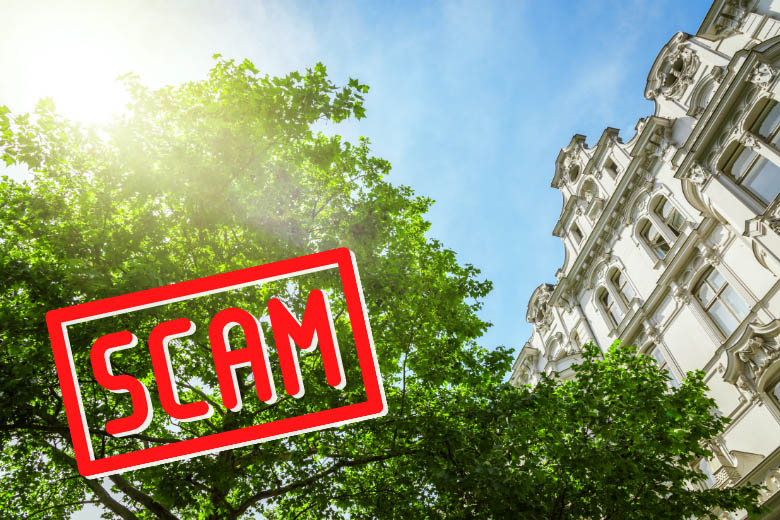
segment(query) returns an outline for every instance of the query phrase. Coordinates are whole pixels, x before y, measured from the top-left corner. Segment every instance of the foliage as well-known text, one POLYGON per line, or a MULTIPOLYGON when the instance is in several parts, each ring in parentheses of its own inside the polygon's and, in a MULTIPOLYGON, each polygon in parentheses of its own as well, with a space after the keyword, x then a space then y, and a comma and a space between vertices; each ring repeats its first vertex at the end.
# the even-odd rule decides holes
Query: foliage
MULTIPOLYGON (((132 97, 127 112, 106 128, 86 128, 62 118, 46 100, 30 115, 15 115, 0 106, 0 155, 7 164, 27 164, 33 176, 24 183, 5 178, 0 183, 0 390, 0 510, 9 518, 65 518, 85 502, 99 503, 109 518, 340 518, 525 517, 592 518, 683 518, 712 506, 739 507, 756 494, 749 490, 691 492, 682 483, 700 478, 687 465, 705 452, 698 443, 722 429, 724 420, 711 416, 700 375, 668 394, 661 374, 645 360, 615 347, 602 363, 592 346, 576 380, 559 386, 545 377, 535 389, 515 389, 502 382, 512 360, 507 349, 486 350, 475 343, 489 325, 476 315, 491 286, 472 265, 459 265, 454 253, 426 235, 425 213, 432 202, 386 180, 391 165, 370 154, 368 139, 354 144, 313 131, 311 127, 364 116, 363 97, 369 88, 352 79, 341 89, 330 81, 322 65, 280 78, 261 75, 250 62, 218 59, 206 80, 153 91, 133 76, 125 78, 132 97), (48 310, 337 247, 349 247, 356 255, 390 409, 383 418, 93 480, 82 479, 76 471, 44 317, 48 310)), ((77 367, 87 367, 89 348, 100 334, 130 329, 143 341, 154 323, 187 315, 199 326, 192 340, 175 345, 174 363, 184 402, 209 399, 218 410, 211 419, 176 425, 162 417, 148 358, 141 347, 112 355, 115 369, 142 378, 152 394, 156 420, 142 433, 116 440, 102 429, 107 421, 130 412, 127 396, 105 393, 87 370, 78 373, 97 457, 331 407, 340 399, 360 399, 360 385, 348 385, 338 397, 322 383, 316 356, 301 357, 306 391, 304 399, 283 398, 270 407, 252 398, 250 371, 240 371, 245 408, 238 414, 221 408, 206 339, 207 319, 228 303, 260 314, 269 297, 281 297, 300 317, 310 288, 336 289, 336 281, 326 274, 234 292, 228 301, 220 296, 72 327, 69 332, 77 367)), ((342 299, 331 302, 340 344, 349 345, 350 330, 342 299)))
MULTIPOLYGON (((436 459, 445 462, 432 477, 443 486, 461 488, 462 517, 565 519, 659 519, 716 518, 712 511, 755 510, 758 486, 721 489, 699 488, 705 477, 698 469, 699 459, 713 456, 705 442, 721 432, 729 420, 713 413, 715 402, 707 396, 702 372, 690 373, 679 387, 670 386, 669 376, 657 367, 653 358, 637 354, 636 349, 615 342, 603 357, 600 348, 588 343, 583 350, 583 362, 574 366, 575 378, 564 382, 543 375, 536 386, 519 391, 498 387, 490 400, 492 408, 481 410, 462 410, 469 418, 447 428, 451 433, 468 424, 464 434, 448 437, 447 452, 436 459)), ((446 425, 450 418, 441 418, 446 425)))

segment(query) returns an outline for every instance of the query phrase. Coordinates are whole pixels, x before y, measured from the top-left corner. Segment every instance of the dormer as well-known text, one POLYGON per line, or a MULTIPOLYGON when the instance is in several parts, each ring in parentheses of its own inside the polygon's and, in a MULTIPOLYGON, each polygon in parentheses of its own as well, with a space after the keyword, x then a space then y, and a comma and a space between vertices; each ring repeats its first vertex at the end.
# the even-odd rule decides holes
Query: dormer
POLYGON ((555 164, 555 173, 550 186, 560 189, 564 196, 564 205, 570 195, 575 194, 577 184, 583 174, 585 166, 590 158, 585 142, 585 136, 580 134, 575 134, 572 138, 568 146, 562 149, 559 154, 555 164))

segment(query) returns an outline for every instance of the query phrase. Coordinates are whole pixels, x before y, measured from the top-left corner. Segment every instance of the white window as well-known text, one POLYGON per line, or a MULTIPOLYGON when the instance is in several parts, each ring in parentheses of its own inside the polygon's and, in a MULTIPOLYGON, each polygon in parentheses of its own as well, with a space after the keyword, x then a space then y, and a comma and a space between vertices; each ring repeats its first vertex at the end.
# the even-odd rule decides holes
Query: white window
POLYGON ((682 232, 683 227, 685 223, 685 219, 682 215, 671 203, 666 197, 660 196, 656 204, 654 210, 655 213, 674 235, 675 237, 679 236, 682 232))
POLYGON ((753 126, 754 131, 766 139, 774 144, 778 144, 780 140, 780 116, 780 104, 771 101, 763 110, 757 121, 753 126))
POLYGON ((618 294, 620 294, 623 299, 627 307, 636 295, 627 278, 620 269, 614 268, 611 273, 610 281, 618 294))
MULTIPOLYGON (((771 203, 780 192, 780 167, 750 148, 737 146, 727 161, 724 170, 731 175, 734 179, 765 204, 771 203)), ((766 104, 755 121, 751 126, 751 131, 759 135, 776 148, 780 145, 780 104, 773 102, 766 104)))
POLYGON ((670 247, 666 240, 656 227, 648 220, 644 220, 640 225, 639 234, 646 244, 659 259, 664 259, 670 250, 670 247))
POLYGON ((697 299, 725 336, 730 336, 737 327, 748 314, 749 308, 740 295, 731 287, 717 270, 713 268, 705 274, 695 290, 695 295, 697 299))
POLYGON ((598 293, 598 299, 601 305, 603 313, 606 313, 608 323, 613 326, 617 326, 622 320, 624 316, 623 310, 617 303, 608 290, 603 286, 598 293))
POLYGON ((780 191, 780 167, 751 149, 743 147, 732 163, 729 170, 734 179, 756 196, 765 204, 771 203, 780 191))

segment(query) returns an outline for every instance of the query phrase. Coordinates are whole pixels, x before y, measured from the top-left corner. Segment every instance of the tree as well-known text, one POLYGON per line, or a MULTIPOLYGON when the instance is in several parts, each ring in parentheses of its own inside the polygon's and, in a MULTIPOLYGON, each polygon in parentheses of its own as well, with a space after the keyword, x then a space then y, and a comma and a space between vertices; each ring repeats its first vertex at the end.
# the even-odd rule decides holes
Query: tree
MULTIPOLYGON (((668 374, 658 368, 653 358, 637 354, 636 348, 614 343, 605 355, 593 344, 584 345, 582 363, 574 367, 575 378, 564 382, 543 375, 535 387, 526 386, 519 391, 498 386, 490 396, 491 409, 462 409, 467 418, 459 427, 468 428, 461 436, 448 436, 447 454, 440 454, 430 466, 440 464, 431 476, 438 486, 449 489, 448 496, 459 496, 464 517, 551 519, 662 519, 717 518, 716 512, 743 509, 756 513, 757 486, 709 490, 698 485, 707 479, 697 466, 700 459, 714 455, 706 442, 722 432, 729 420, 714 413, 716 403, 707 396, 703 372, 690 373, 678 388, 671 386, 668 374)), ((442 431, 457 431, 456 427, 444 425, 442 431)))
MULTIPOLYGON (((157 90, 146 89, 135 76, 125 77, 131 97, 127 112, 103 128, 84 127, 60 117, 50 102, 43 101, 31 115, 15 115, 0 106, 0 154, 7 164, 26 164, 33 174, 23 183, 5 177, 0 184, 0 438, 0 509, 7 518, 65 518, 85 502, 98 503, 110 518, 340 518, 518 517, 546 518, 552 510, 573 518, 649 500, 658 485, 640 493, 613 483, 623 474, 607 471, 608 460, 630 461, 631 477, 672 483, 683 507, 746 506, 752 491, 685 492, 679 482, 697 479, 686 464, 702 453, 697 441, 714 435, 723 422, 702 412, 708 405, 700 378, 667 395, 662 379, 646 364, 587 361, 581 374, 592 374, 593 381, 558 386, 546 379, 534 389, 516 390, 503 382, 512 360, 507 349, 488 350, 475 343, 489 325, 476 315, 491 286, 473 266, 459 264, 454 253, 426 235, 429 225, 423 218, 432 201, 386 181, 391 165, 370 154, 368 139, 352 144, 311 129, 364 116, 363 97, 368 88, 352 79, 341 89, 329 80, 323 65, 282 77, 262 76, 251 63, 219 59, 205 80, 157 90), (382 418, 92 480, 82 478, 76 471, 44 317, 48 310, 337 247, 347 247, 356 253, 390 412, 382 418), (629 403, 606 404, 630 392, 648 392, 657 407, 632 413, 630 425, 613 413, 629 403), (622 432, 641 432, 649 417, 664 421, 657 434, 674 448, 644 438, 639 451, 622 432), (587 424, 577 411, 594 409, 587 424), (589 383, 602 394, 582 393, 589 383), (677 411, 681 417, 663 415, 662 410, 677 411), (578 469, 574 462, 595 464, 578 469)), ((306 392, 304 400, 281 395, 276 404, 267 405, 252 397, 250 371, 239 369, 244 408, 236 414, 221 405, 204 323, 228 304, 260 315, 270 297, 281 298, 300 317, 311 288, 329 290, 339 344, 349 345, 350 330, 333 276, 323 273, 74 326, 69 331, 95 454, 104 456, 324 409, 340 399, 359 399, 361 388, 350 384, 336 396, 323 381, 317 355, 301 355, 306 392), (142 342, 156 323, 184 315, 199 325, 191 339, 175 343, 174 364, 183 402, 208 400, 217 411, 209 420, 174 424, 159 413, 147 430, 118 440, 105 431, 106 421, 130 414, 128 395, 107 393, 88 370, 89 348, 102 334, 130 329, 142 342)), ((112 354, 114 370, 139 377, 149 388, 155 410, 161 410, 150 361, 142 348, 112 354)), ((347 382, 357 377, 344 349, 347 382)), ((274 378, 279 376, 277 360, 272 358, 274 378)))
MULTIPOLYGON (((0 434, 2 442, 0 509, 11 515, 65 517, 84 501, 97 501, 115 518, 237 518, 257 513, 269 518, 338 517, 347 509, 381 510, 402 499, 410 511, 429 511, 435 501, 414 478, 396 471, 396 459, 414 459, 429 429, 423 417, 454 392, 499 383, 509 365, 507 350, 487 351, 474 343, 489 325, 475 315, 490 287, 473 266, 458 264, 454 253, 425 235, 429 225, 423 217, 431 202, 385 180, 391 165, 371 155, 366 138, 354 144, 313 131, 311 127, 364 116, 363 97, 368 88, 354 79, 340 89, 328 79, 323 65, 279 78, 263 76, 251 64, 219 59, 206 80, 152 91, 130 75, 125 80, 132 98, 126 113, 104 128, 85 128, 58 115, 49 101, 40 103, 34 114, 13 116, 7 108, 0 109, 0 153, 7 164, 27 164, 33 177, 22 184, 5 177, 0 185, 0 320, 0 434), (334 248, 349 247, 357 257, 390 412, 384 418, 94 480, 82 479, 76 472, 44 318, 51 309, 334 248)), ((69 329, 76 366, 88 366, 89 347, 103 334, 127 329, 143 341, 154 324, 184 315, 199 325, 194 337, 173 349, 184 403, 208 398, 218 411, 211 419, 179 425, 177 430, 157 416, 147 431, 119 440, 105 433, 105 422, 130 413, 128 395, 104 392, 89 371, 78 374, 97 457, 165 443, 176 437, 198 436, 330 407, 335 396, 318 383, 316 356, 302 356, 301 366, 307 386, 305 399, 282 398, 272 407, 250 398, 250 371, 240 370, 245 406, 241 413, 226 412, 219 399, 204 323, 228 303, 259 315, 270 296, 280 297, 300 317, 310 288, 335 288, 333 277, 326 274, 232 293, 230 301, 217 297, 69 329)), ((155 410, 160 410, 147 353, 141 348, 112 354, 114 369, 141 378, 150 390, 155 410)), ((331 301, 340 345, 348 345, 350 331, 341 299, 331 301)), ((358 385, 347 386, 341 395, 347 400, 360 394, 358 385)))

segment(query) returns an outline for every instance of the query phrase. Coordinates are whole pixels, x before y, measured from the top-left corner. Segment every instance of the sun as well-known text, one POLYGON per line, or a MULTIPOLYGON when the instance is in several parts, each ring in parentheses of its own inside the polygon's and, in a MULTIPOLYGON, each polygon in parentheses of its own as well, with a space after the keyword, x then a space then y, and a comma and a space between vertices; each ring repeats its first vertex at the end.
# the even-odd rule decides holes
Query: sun
POLYGON ((121 35, 114 34, 106 24, 98 24, 69 10, 52 9, 32 14, 25 12, 19 13, 12 29, 14 34, 3 38, 25 43, 14 47, 7 57, 9 61, 7 66, 16 79, 15 97, 29 103, 41 98, 51 98, 54 102, 58 112, 71 119, 90 124, 98 124, 106 122, 123 109, 128 97, 121 83, 117 79, 119 75, 132 71, 133 57, 129 46, 131 42, 123 41, 121 35))
POLYGON ((51 46, 30 56, 30 67, 28 78, 36 84, 36 91, 44 93, 53 100, 58 112, 71 119, 90 124, 106 123, 114 115, 121 111, 127 101, 127 94, 113 69, 120 57, 112 55, 92 42, 69 40, 58 46, 53 41, 51 46))

